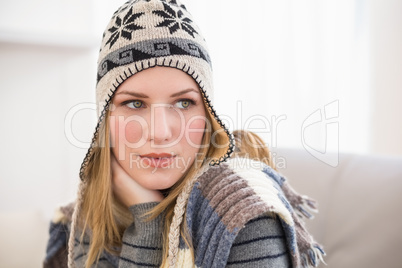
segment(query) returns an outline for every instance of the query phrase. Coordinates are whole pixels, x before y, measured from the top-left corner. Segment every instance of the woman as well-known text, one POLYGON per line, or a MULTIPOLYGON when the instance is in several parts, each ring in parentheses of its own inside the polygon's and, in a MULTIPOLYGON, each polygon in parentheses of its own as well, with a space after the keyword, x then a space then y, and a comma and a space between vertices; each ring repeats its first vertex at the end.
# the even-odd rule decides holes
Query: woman
POLYGON ((76 203, 63 208, 59 216, 52 222, 45 267, 64 267, 68 249, 68 267, 290 267, 316 265, 323 252, 304 229, 291 205, 303 212, 303 203, 310 202, 290 191, 283 177, 262 162, 230 157, 234 149, 234 139, 219 118, 211 104, 212 84, 212 68, 205 41, 184 5, 175 0, 133 0, 127 2, 115 12, 104 34, 98 64, 97 101, 99 118, 91 146, 83 162, 80 173, 81 182, 76 203))

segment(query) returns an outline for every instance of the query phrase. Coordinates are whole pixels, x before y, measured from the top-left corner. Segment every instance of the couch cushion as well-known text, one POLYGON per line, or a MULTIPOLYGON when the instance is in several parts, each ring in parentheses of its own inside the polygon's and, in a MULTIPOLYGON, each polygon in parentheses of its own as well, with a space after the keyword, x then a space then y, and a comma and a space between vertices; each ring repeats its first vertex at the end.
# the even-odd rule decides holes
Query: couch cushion
POLYGON ((400 267, 402 260, 402 256, 399 252, 402 245, 402 216, 400 212, 402 201, 402 158, 343 154, 339 155, 339 165, 334 168, 322 162, 303 150, 282 149, 275 151, 275 158, 283 157, 285 164, 280 170, 288 179, 293 187, 299 192, 314 198, 319 202, 320 212, 313 221, 307 220, 307 227, 313 234, 318 242, 322 244, 328 255, 325 259, 330 267, 350 268, 361 267, 400 267))

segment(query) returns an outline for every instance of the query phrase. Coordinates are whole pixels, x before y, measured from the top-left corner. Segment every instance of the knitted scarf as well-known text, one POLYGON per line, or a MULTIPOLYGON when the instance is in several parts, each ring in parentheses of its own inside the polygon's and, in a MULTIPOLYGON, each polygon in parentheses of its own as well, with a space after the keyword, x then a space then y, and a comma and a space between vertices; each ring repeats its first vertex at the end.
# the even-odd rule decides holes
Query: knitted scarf
POLYGON ((325 253, 322 248, 307 231, 304 226, 303 217, 312 218, 311 212, 317 212, 316 202, 306 196, 300 195, 292 189, 285 177, 263 163, 244 158, 233 158, 218 166, 208 167, 203 170, 189 182, 187 187, 178 198, 175 210, 175 214, 170 228, 169 241, 169 267, 189 267, 187 262, 190 258, 189 252, 184 243, 180 243, 180 229, 183 225, 182 221, 185 214, 189 231, 195 226, 194 222, 205 222, 208 218, 208 227, 197 226, 196 229, 205 228, 202 232, 198 230, 198 233, 209 237, 199 237, 194 233, 192 234, 194 242, 197 246, 195 267, 224 267, 227 258, 232 244, 238 233, 248 221, 264 213, 273 213, 278 216, 285 232, 288 248, 292 258, 293 267, 316 267, 320 260, 324 262, 322 257, 325 253), (214 227, 221 223, 225 226, 224 230, 214 227), (199 241, 214 241, 203 246, 199 241))

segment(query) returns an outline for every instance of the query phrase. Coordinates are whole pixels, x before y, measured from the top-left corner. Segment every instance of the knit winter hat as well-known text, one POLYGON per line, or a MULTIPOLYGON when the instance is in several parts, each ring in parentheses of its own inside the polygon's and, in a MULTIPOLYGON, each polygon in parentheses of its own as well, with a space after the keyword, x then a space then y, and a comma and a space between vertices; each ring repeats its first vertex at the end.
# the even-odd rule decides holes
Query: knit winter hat
POLYGON ((234 145, 233 139, 227 128, 218 117, 212 105, 210 96, 213 92, 211 60, 207 48, 206 43, 198 27, 193 21, 192 17, 184 5, 175 0, 132 0, 127 2, 114 13, 110 22, 104 32, 98 62, 96 97, 98 117, 98 121, 91 145, 81 166, 80 177, 83 178, 83 172, 92 154, 92 148, 96 145, 99 129, 111 102, 112 97, 120 85, 131 76, 143 70, 157 66, 172 67, 181 70, 191 76, 198 84, 206 107, 212 119, 213 143, 218 152, 218 157, 211 160, 210 165, 216 165, 225 160, 231 155, 234 145))

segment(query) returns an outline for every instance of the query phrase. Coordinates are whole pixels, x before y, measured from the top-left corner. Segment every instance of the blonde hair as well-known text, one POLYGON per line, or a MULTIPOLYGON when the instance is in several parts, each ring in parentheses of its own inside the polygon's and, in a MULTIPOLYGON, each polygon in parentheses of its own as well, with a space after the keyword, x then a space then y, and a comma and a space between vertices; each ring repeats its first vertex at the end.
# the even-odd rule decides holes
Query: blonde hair
POLYGON ((275 164, 273 162, 271 153, 269 149, 261 137, 254 133, 250 131, 242 130, 234 130, 233 133, 236 148, 234 152, 234 156, 241 157, 249 158, 255 160, 260 161, 266 164, 276 170, 275 164))
MULTIPOLYGON (((90 242, 88 256, 84 267, 89 268, 93 264, 97 262, 103 250, 105 250, 113 254, 119 254, 115 249, 121 247, 122 243, 122 238, 124 230, 132 223, 133 219, 128 209, 115 198, 112 189, 111 168, 110 164, 111 156, 109 139, 110 137, 109 112, 106 112, 105 117, 101 122, 96 140, 97 146, 93 147, 91 156, 89 157, 87 165, 82 174, 82 181, 79 192, 78 201, 82 204, 76 206, 76 215, 78 226, 82 227, 81 242, 85 233, 90 233, 90 242)), ((151 211, 147 214, 150 220, 156 218, 160 213, 165 212, 165 217, 163 236, 163 250, 162 267, 167 265, 168 258, 169 240, 168 236, 170 227, 173 219, 175 206, 177 198, 188 185, 188 181, 195 176, 202 166, 218 159, 222 151, 222 144, 226 142, 222 135, 218 135, 214 137, 214 142, 211 141, 212 132, 218 131, 211 115, 206 108, 207 123, 200 150, 193 164, 179 180, 169 191, 168 195, 151 211)), ((191 237, 187 234, 186 221, 182 221, 183 228, 180 228, 181 235, 186 243, 189 247, 192 253, 193 263, 194 259, 191 237)), ((73 233, 74 224, 71 233, 73 233)))

